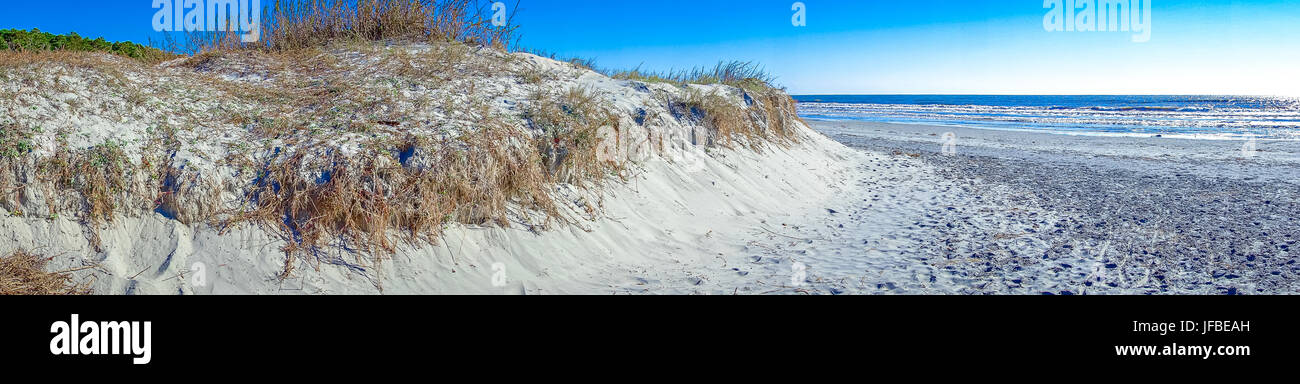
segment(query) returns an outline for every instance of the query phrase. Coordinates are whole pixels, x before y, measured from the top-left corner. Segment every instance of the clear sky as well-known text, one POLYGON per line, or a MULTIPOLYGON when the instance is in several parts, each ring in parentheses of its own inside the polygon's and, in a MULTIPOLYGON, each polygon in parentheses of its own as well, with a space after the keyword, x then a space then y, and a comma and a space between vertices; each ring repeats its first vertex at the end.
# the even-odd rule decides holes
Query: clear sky
MULTIPOLYGON (((518 17, 524 46, 555 52, 562 56, 594 57, 602 67, 661 70, 709 65, 721 60, 759 61, 795 94, 911 93, 1002 94, 1275 94, 1300 96, 1300 0, 1153 0, 1150 42, 1133 43, 1132 32, 1047 32, 1042 24, 1048 11, 1041 0, 950 1, 946 0, 805 0, 807 26, 792 26, 792 0, 689 0, 521 0, 518 17)), ((35 28, 58 33, 75 31, 85 36, 103 36, 112 40, 145 40, 151 32, 152 0, 114 0, 10 1, 0 13, 0 28, 35 28)))

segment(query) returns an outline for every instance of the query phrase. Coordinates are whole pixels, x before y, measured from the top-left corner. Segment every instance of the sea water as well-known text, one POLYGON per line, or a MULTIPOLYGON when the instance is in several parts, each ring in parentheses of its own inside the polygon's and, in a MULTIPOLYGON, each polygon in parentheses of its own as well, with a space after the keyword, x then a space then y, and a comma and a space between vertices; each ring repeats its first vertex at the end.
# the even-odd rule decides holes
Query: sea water
POLYGON ((805 118, 824 120, 846 120, 933 125, 1091 135, 1150 136, 1221 139, 1267 139, 1300 140, 1300 98, 1253 96, 1157 96, 1147 95, 1097 96, 957 95, 795 95, 800 115, 805 118))

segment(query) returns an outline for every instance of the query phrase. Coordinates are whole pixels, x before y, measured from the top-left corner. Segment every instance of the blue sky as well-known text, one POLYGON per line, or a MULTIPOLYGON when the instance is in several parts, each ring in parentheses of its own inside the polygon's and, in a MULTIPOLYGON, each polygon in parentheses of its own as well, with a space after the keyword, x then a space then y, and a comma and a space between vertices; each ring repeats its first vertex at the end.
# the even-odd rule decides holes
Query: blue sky
MULTIPOLYGON (((906 93, 1003 94, 1186 94, 1191 93, 1300 95, 1300 0, 1153 0, 1150 42, 1133 43, 1132 32, 1047 32, 1043 26, 1043 0, 959 1, 935 0, 806 0, 807 27, 791 26, 792 1, 758 0, 711 1, 521 0, 519 18, 523 45, 571 56, 595 58, 602 67, 664 69, 710 65, 720 60, 758 61, 779 78, 778 82, 798 94, 906 93)), ((35 28, 60 33, 71 31, 116 40, 142 41, 151 34, 152 0, 9 1, 0 17, 0 28, 35 28)))

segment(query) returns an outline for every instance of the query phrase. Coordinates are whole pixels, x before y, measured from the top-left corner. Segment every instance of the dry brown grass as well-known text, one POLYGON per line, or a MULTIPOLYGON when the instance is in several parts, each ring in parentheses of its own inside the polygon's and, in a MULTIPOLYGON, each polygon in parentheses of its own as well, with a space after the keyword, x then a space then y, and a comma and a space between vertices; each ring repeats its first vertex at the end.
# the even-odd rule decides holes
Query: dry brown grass
MULTIPOLYGON (((286 261, 281 277, 289 277, 303 261, 318 267, 327 248, 341 249, 355 256, 358 265, 378 265, 403 243, 437 243, 448 224, 523 225, 535 231, 567 219, 552 194, 560 183, 587 187, 622 173, 624 160, 606 151, 624 139, 620 119, 604 95, 585 88, 544 90, 552 74, 517 70, 503 49, 514 29, 489 27, 473 1, 360 1, 358 8, 341 8, 331 1, 279 1, 263 36, 263 45, 245 46, 227 39, 208 41, 207 50, 175 66, 212 93, 202 98, 251 108, 214 114, 184 110, 183 127, 161 126, 151 132, 136 164, 119 143, 109 142, 79 150, 60 145, 47 157, 18 156, 0 163, 0 204, 15 205, 23 185, 40 182, 53 195, 51 212, 79 212, 96 244, 95 227, 113 222, 115 214, 155 210, 186 224, 207 223, 224 229, 243 223, 260 225, 284 236, 286 261), (172 163, 173 155, 198 138, 207 125, 226 127, 237 139, 224 144, 246 146, 216 163, 220 172, 202 174, 172 163), (500 116, 491 105, 505 91, 477 89, 480 78, 496 77, 512 72, 535 91, 523 105, 523 116, 500 116), (349 134, 368 138, 360 151, 345 155, 328 138, 349 134), (374 44, 373 40, 412 40, 431 43, 418 50, 374 44), (230 81, 222 75, 252 73, 265 80, 250 83, 230 81), (400 91, 416 87, 439 90, 437 97, 410 96, 400 91), (439 120, 413 115, 413 110, 439 112, 439 120), (363 56, 364 66, 348 61, 363 56)), ((750 66, 721 66, 687 75, 700 81, 741 85, 740 95, 694 91, 670 105, 711 129, 709 145, 761 147, 765 143, 795 140, 793 101, 750 66)), ((124 93, 135 90, 116 65, 84 54, 47 53, 0 55, 0 80, 29 82, 25 68, 50 60, 107 74, 104 87, 124 93)), ((17 128, 0 134, 0 151, 25 137, 17 128)), ((129 104, 147 108, 151 99, 127 94, 129 104)))
MULTIPOLYGON (((549 192, 559 183, 588 184, 615 174, 621 165, 612 158, 602 158, 599 152, 604 140, 618 140, 618 119, 597 93, 577 88, 561 92, 538 92, 530 101, 525 119, 539 128, 524 131, 503 116, 493 116, 486 100, 472 99, 437 106, 473 128, 444 127, 451 137, 431 133, 395 135, 406 118, 393 117, 394 128, 375 122, 348 123, 335 129, 364 129, 399 139, 374 138, 359 155, 346 156, 315 144, 305 125, 331 121, 328 111, 374 110, 403 100, 399 97, 378 96, 364 88, 333 88, 330 84, 348 84, 351 77, 371 77, 368 72, 328 75, 328 71, 307 71, 316 75, 306 87, 273 86, 297 92, 272 96, 284 107, 273 121, 253 119, 250 128, 256 136, 286 139, 285 152, 242 164, 258 170, 241 207, 221 213, 218 225, 224 228, 246 222, 261 225, 283 235, 286 260, 282 277, 289 277, 302 261, 318 266, 326 246, 351 250, 357 265, 376 265, 396 251, 397 243, 436 243, 449 223, 508 225, 521 224, 538 231, 555 220, 565 221, 549 192), (613 137, 600 136, 612 127, 613 137), (296 120, 290 116, 316 117, 296 120)), ((409 58, 407 53, 385 53, 380 65, 420 80, 430 68, 454 68, 460 76, 491 76, 476 65, 465 66, 468 54, 453 45, 409 58)), ((169 202, 186 194, 164 191, 163 208, 177 216, 204 216, 183 211, 189 205, 169 202)), ((165 180, 182 178, 168 173, 165 180)), ((295 73, 304 68, 290 68, 295 73)))
POLYGON ((474 78, 505 74, 497 57, 510 58, 496 52, 472 53, 476 48, 459 42, 432 44, 418 51, 343 41, 324 47, 279 52, 254 50, 218 51, 197 55, 183 65, 204 72, 220 73, 232 65, 248 71, 271 74, 266 82, 248 88, 211 78, 213 86, 242 100, 256 100, 268 109, 261 116, 228 116, 232 124, 247 128, 254 141, 276 139, 284 153, 265 147, 251 149, 249 159, 228 159, 226 165, 256 172, 250 186, 243 185, 245 200, 239 207, 208 212, 191 212, 205 197, 186 192, 199 182, 183 172, 163 170, 160 209, 177 218, 215 218, 212 223, 224 228, 243 223, 255 223, 282 235, 286 243, 285 278, 302 262, 318 264, 326 247, 344 248, 354 254, 358 265, 376 265, 396 250, 397 242, 435 243, 450 223, 509 225, 513 222, 544 229, 559 214, 548 192, 561 179, 575 182, 608 175, 595 159, 600 125, 617 125, 617 120, 592 92, 579 91, 547 95, 538 111, 555 112, 567 107, 579 112, 573 116, 552 114, 562 127, 549 140, 536 137, 495 113, 489 103, 499 95, 476 93, 474 78), (372 137, 358 154, 343 156, 314 131, 320 129, 332 133, 358 133, 372 137), (467 98, 433 100, 384 91, 372 83, 448 89, 447 95, 465 94, 467 98), (459 123, 431 131, 423 126, 416 135, 408 131, 418 119, 407 115, 414 108, 438 111, 459 123), (545 142, 574 155, 549 167, 540 149, 545 142), (355 52, 376 60, 368 66, 354 66, 339 61, 355 52))
MULTIPOLYGON (((509 21, 514 18, 511 12, 505 26, 492 25, 492 1, 478 0, 359 0, 355 2, 332 0, 277 0, 263 11, 261 39, 258 43, 242 43, 238 38, 239 33, 191 33, 188 38, 189 49, 198 52, 247 48, 274 51, 288 51, 322 46, 342 40, 363 40, 367 41, 398 40, 455 42, 504 49, 514 43, 516 27, 509 21)), ((518 10, 517 2, 509 9, 518 10)))
POLYGON ((796 102, 784 91, 772 88, 765 88, 760 91, 748 93, 750 96, 757 100, 762 115, 751 118, 756 119, 762 119, 764 123, 764 137, 774 139, 781 142, 798 140, 798 126, 808 124, 798 116, 796 102))
POLYGON ((540 133, 535 142, 548 174, 557 182, 576 184, 599 180, 617 171, 621 164, 612 159, 602 159, 600 151, 604 140, 610 139, 601 136, 602 128, 611 128, 615 133, 613 140, 617 141, 621 132, 618 119, 609 106, 602 103, 600 95, 588 89, 576 87, 560 93, 538 91, 531 96, 529 106, 524 116, 534 131, 540 133))
POLYGON ((759 91, 742 90, 740 104, 717 89, 707 92, 692 88, 687 90, 685 97, 670 104, 675 114, 701 120, 711 130, 708 145, 719 145, 732 149, 739 143, 753 150, 762 150, 762 146, 767 143, 784 145, 798 140, 796 124, 802 122, 795 112, 794 101, 782 91, 771 88, 764 88, 759 91))
MULTIPOLYGON (((235 214, 226 225, 247 221, 273 228, 284 235, 286 260, 283 278, 293 273, 297 258, 308 256, 306 260, 315 262, 322 247, 332 245, 354 250, 357 264, 377 263, 396 250, 390 236, 411 243, 436 243, 446 225, 452 223, 491 224, 506 227, 511 226, 510 203, 545 214, 543 222, 521 222, 530 226, 546 226, 557 211, 546 189, 552 180, 543 169, 536 152, 520 149, 531 139, 506 126, 485 121, 481 129, 446 141, 413 136, 391 146, 389 152, 369 152, 358 157, 320 156, 311 148, 299 148, 285 155, 261 173, 247 199, 250 206, 235 214), (374 256, 371 260, 362 259, 364 255, 374 256)), ((515 220, 527 220, 528 215, 516 215, 515 220)))
POLYGON ((88 284, 79 284, 73 283, 73 276, 67 272, 46 272, 45 269, 48 259, 21 250, 13 253, 6 257, 0 257, 0 295, 85 295, 93 292, 88 284))
POLYGON ((74 151, 65 149, 48 158, 43 159, 37 164, 39 176, 60 190, 74 192, 80 195, 80 199, 74 199, 83 205, 74 211, 84 213, 91 224, 101 224, 111 222, 119 208, 135 196, 143 195, 134 190, 132 180, 137 168, 127 157, 122 147, 116 142, 109 141, 84 150, 74 151))
POLYGON ((71 64, 78 67, 89 67, 93 64, 89 59, 98 53, 60 51, 6 51, 0 50, 0 68, 12 69, 17 68, 21 68, 33 65, 46 65, 52 62, 58 63, 71 64))
POLYGON ((703 85, 722 84, 740 89, 743 104, 737 104, 732 97, 717 90, 707 92, 694 88, 688 88, 684 99, 668 101, 675 115, 701 121, 712 130, 707 145, 720 145, 731 148, 740 141, 752 149, 761 150, 762 143, 771 142, 782 145, 798 140, 796 126, 803 121, 797 116, 794 100, 780 88, 774 85, 775 77, 753 62, 732 61, 719 63, 712 67, 703 67, 680 71, 672 71, 661 73, 644 71, 639 68, 622 71, 601 71, 612 78, 652 83, 663 83, 685 88, 692 84, 703 85))
MULTIPOLYGON (((120 91, 137 98, 141 95, 138 89, 127 87, 125 77, 127 72, 141 70, 153 64, 105 53, 93 52, 56 51, 0 51, 0 81, 25 87, 51 91, 44 95, 68 91, 68 86, 59 76, 51 74, 65 75, 80 72, 92 73, 91 80, 105 91, 120 91)), ((12 108, 17 101, 19 93, 0 94, 0 104, 12 108)), ((12 110, 6 111, 12 117, 12 110)))

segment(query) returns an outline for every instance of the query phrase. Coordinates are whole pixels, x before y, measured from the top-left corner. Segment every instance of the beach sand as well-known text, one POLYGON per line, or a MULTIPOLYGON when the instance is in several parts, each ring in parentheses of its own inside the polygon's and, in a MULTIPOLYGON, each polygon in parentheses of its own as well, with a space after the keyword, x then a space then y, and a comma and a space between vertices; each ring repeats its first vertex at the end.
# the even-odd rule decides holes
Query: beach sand
POLYGON ((1241 150, 1242 142, 1156 138, 1079 136, 913 125, 827 121, 815 121, 813 127, 840 142, 881 159, 864 164, 858 191, 827 205, 841 213, 827 216, 791 236, 819 239, 805 243, 777 242, 781 251, 803 253, 813 291, 839 293, 1080 294, 1169 294, 1298 293, 1295 242, 1300 237, 1296 154, 1300 147, 1296 142, 1259 142, 1255 157, 1246 157, 1241 150), (945 133, 955 133, 955 155, 942 152, 945 133))
MULTIPOLYGON (((837 121, 789 122, 793 140, 718 145, 716 132, 696 109, 681 106, 702 94, 719 95, 716 102, 739 107, 762 105, 741 89, 717 85, 676 85, 618 80, 569 64, 528 54, 460 53, 490 69, 463 81, 476 84, 481 109, 507 117, 509 127, 525 131, 532 128, 518 118, 535 91, 583 90, 608 107, 612 123, 602 128, 605 159, 625 163, 625 170, 594 185, 555 184, 547 191, 563 224, 534 226, 525 207, 509 206, 509 224, 448 222, 434 242, 392 241, 394 251, 373 260, 342 240, 312 248, 286 276, 286 234, 273 225, 186 223, 149 206, 155 195, 131 196, 148 202, 120 206, 112 222, 94 224, 68 211, 61 215, 47 205, 39 183, 27 183, 0 222, 0 255, 23 249, 49 257, 49 271, 66 271, 99 294, 1087 294, 1226 294, 1299 293, 1295 248, 1300 142, 1260 140, 1252 157, 1244 155, 1241 142, 1142 137, 1103 137, 837 121)), ((67 82, 66 92, 57 95, 14 80, 2 84, 27 105, 11 119, 58 126, 60 130, 34 130, 34 153, 49 156, 60 145, 84 150, 115 136, 131 161, 150 153, 151 118, 176 118, 137 107, 131 116, 113 114, 114 108, 75 110, 76 100, 130 106, 125 97, 100 95, 89 80, 67 82)), ((258 138, 236 120, 209 127, 186 123, 168 142, 182 149, 165 158, 200 182, 171 193, 198 193, 176 203, 181 213, 221 210, 196 204, 205 202, 242 210, 252 173, 221 160, 243 156, 275 159, 282 144, 266 140, 249 156, 245 144, 258 138)), ((174 65, 125 67, 134 72, 123 81, 213 92, 190 109, 214 113, 209 103, 253 110, 258 105, 208 86, 278 84, 244 70, 257 64, 233 55, 193 69, 174 65)), ((382 95, 387 83, 368 83, 369 71, 395 75, 369 61, 407 62, 412 57, 442 57, 447 47, 421 45, 332 50, 346 80, 382 95)), ((369 134, 447 136, 447 127, 467 124, 459 117, 398 102, 399 127, 375 126, 369 134)), ((301 148, 358 153, 368 136, 349 131, 320 136, 303 129, 301 148)), ((454 82, 402 90, 399 100, 452 102, 465 90, 454 82)), ((94 71, 73 68, 28 73, 33 82, 71 76, 95 79, 94 71)), ((166 104, 176 100, 142 94, 143 100, 166 104)), ((414 151, 413 165, 429 154, 414 151)))

